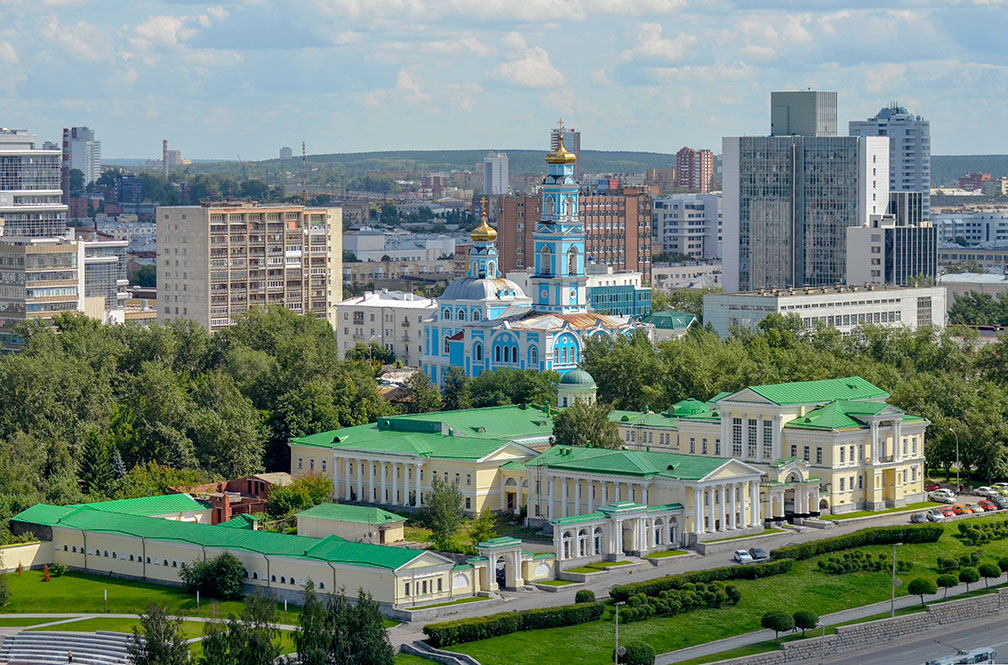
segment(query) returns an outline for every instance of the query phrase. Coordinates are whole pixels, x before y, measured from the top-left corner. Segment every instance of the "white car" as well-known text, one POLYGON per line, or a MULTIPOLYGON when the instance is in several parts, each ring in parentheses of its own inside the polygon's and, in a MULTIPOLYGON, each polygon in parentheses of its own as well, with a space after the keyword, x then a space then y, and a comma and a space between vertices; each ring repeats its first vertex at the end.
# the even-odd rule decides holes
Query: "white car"
POLYGON ((972 492, 974 495, 988 497, 998 494, 996 490, 991 487, 987 486, 983 486, 978 488, 977 488, 972 492))
POLYGON ((954 504, 956 500, 955 496, 949 491, 943 490, 939 490, 928 494, 928 500, 935 502, 949 504, 954 504))
POLYGON ((747 550, 741 549, 735 551, 733 557, 736 562, 742 564, 749 563, 753 563, 753 558, 747 550))

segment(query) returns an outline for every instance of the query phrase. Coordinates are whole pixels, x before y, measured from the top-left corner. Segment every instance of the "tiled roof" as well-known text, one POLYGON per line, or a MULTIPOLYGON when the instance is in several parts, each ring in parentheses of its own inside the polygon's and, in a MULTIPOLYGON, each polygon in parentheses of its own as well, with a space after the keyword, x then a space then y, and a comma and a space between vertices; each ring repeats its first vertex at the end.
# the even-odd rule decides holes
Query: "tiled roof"
POLYGON ((548 468, 567 469, 588 472, 606 473, 644 477, 662 476, 687 480, 699 480, 729 462, 729 458, 705 457, 672 453, 561 446, 554 446, 532 460, 526 462, 526 466, 544 466, 548 468))
POLYGON ((839 399, 860 400, 876 398, 886 398, 890 394, 860 377, 855 376, 842 378, 755 386, 747 388, 776 404, 804 404, 830 401, 839 399))
MULTIPOLYGON (((252 552, 262 554, 381 568, 394 570, 422 555, 424 552, 402 548, 348 542, 332 535, 322 540, 310 537, 223 527, 224 526, 179 521, 125 514, 115 514, 82 506, 49 525, 107 533, 115 533, 152 540, 181 542, 208 547, 252 552)), ((11 518, 16 521, 38 524, 37 517, 46 516, 38 505, 11 518)))
POLYGON ((296 514, 296 517, 305 517, 338 521, 361 523, 372 525, 399 522, 404 522, 406 518, 376 507, 337 504, 333 503, 324 503, 296 514))

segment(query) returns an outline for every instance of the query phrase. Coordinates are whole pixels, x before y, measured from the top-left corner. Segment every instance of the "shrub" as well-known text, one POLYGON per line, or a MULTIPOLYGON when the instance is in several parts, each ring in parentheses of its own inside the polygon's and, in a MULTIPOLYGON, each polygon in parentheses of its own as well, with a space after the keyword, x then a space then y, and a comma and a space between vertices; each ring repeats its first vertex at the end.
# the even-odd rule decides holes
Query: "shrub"
POLYGON ((937 586, 945 588, 944 597, 947 598, 948 589, 956 586, 959 581, 957 575, 947 574, 938 575, 937 581, 936 579, 937 586))
POLYGON ((781 632, 785 632, 791 630, 795 627, 795 622, 792 616, 783 612, 766 612, 761 619, 761 626, 766 629, 770 629, 775 631, 775 641, 781 632))
POLYGON ((181 563, 179 571, 179 576, 187 590, 191 593, 198 591, 204 595, 223 600, 233 600, 241 597, 243 584, 246 571, 240 561, 233 555, 229 553, 224 553, 208 561, 199 560, 191 564, 181 563))
POLYGON ((50 565, 50 572, 53 577, 59 577, 65 574, 68 569, 67 565, 61 562, 55 562, 50 565))
POLYGON ((964 539, 974 545, 984 544, 996 540, 1000 540, 1008 538, 1008 520, 995 521, 978 523, 970 522, 960 522, 958 526, 960 534, 964 539))
POLYGON ((1000 570, 1008 576, 1008 557, 1005 557, 998 560, 997 564, 1000 570))
POLYGON ((807 629, 815 628, 819 620, 819 616, 813 611, 806 609, 802 609, 793 613, 794 625, 802 630, 802 634, 803 638, 807 629))
POLYGON ((967 594, 969 591, 969 586, 971 583, 975 583, 980 580, 980 575, 977 569, 972 567, 965 567, 960 570, 958 577, 959 581, 967 584, 967 594))
POLYGON ((947 559, 939 556, 937 559, 937 567, 940 572, 950 572, 955 571, 959 567, 958 563, 955 559, 949 558, 947 559))
POLYGON ((620 611, 620 620, 625 623, 657 616, 665 616, 683 613, 702 608, 719 608, 730 602, 736 605, 741 598, 741 592, 733 585, 726 585, 719 581, 706 584, 700 582, 684 584, 681 589, 666 589, 653 596, 648 596, 641 590, 626 599, 626 607, 620 611))
POLYGON ((6 606, 9 601, 11 595, 6 574, 0 574, 0 607, 6 606))
POLYGON ((819 555, 871 545, 902 543, 906 544, 936 542, 942 535, 944 527, 938 524, 927 524, 923 525, 889 526, 863 529, 847 535, 781 547, 770 552, 771 559, 777 560, 786 559, 803 560, 819 555))
POLYGON ((706 583, 739 579, 754 579, 786 573, 792 569, 793 562, 790 558, 781 560, 743 566, 722 567, 673 575, 646 581, 612 587, 609 597, 618 602, 626 602, 630 596, 641 593, 647 596, 657 596, 661 591, 680 590, 691 590, 689 585, 697 583, 706 583))
POLYGON ((982 563, 978 566, 977 570, 980 576, 984 578, 986 588, 989 588, 989 579, 995 579, 1001 576, 1001 569, 995 563, 982 563))
POLYGON ((575 603, 593 603, 596 601, 596 597, 593 591, 587 589, 583 589, 576 592, 575 599, 575 603))
POLYGON ((922 607, 924 606, 924 595, 933 595, 937 593, 937 583, 929 578, 917 577, 910 581, 907 589, 909 594, 920 596, 922 607))
MULTIPOLYGON (((820 560, 817 565, 820 571, 832 574, 843 574, 861 571, 881 571, 890 569, 892 562, 891 556, 885 552, 874 554, 860 550, 846 552, 840 557, 830 557, 820 560)), ((912 568, 912 564, 908 561, 897 560, 897 572, 907 572, 912 568)))
POLYGON ((424 626, 423 631, 429 643, 436 648, 495 637, 520 631, 574 625, 600 619, 606 607, 601 603, 582 603, 572 605, 502 613, 481 617, 477 617, 437 623, 424 626))
MULTIPOLYGON (((656 651, 648 644, 641 642, 632 642, 623 646, 625 653, 619 657, 618 662, 622 665, 654 665, 656 658, 656 651)), ((613 661, 616 662, 616 654, 614 649, 613 656, 613 661)))

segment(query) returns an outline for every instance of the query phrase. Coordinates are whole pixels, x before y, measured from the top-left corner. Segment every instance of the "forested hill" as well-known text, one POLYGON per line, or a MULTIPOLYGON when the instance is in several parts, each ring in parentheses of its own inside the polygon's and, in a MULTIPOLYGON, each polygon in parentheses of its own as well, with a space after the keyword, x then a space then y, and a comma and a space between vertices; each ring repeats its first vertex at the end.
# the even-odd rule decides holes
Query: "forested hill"
MULTIPOLYGON (((339 164, 349 171, 385 170, 426 171, 470 170, 486 156, 489 150, 399 151, 325 154, 307 156, 307 161, 313 165, 339 164)), ((583 150, 581 154, 581 165, 584 171, 590 173, 639 173, 652 168, 673 168, 675 164, 675 154, 644 152, 583 150)), ((544 158, 547 150, 500 150, 508 155, 509 172, 514 175, 529 175, 542 173, 545 169, 544 158)), ((299 158, 292 160, 268 160, 257 164, 270 168, 299 163, 299 158)))
POLYGON ((931 168, 932 180, 936 184, 947 185, 956 184, 959 177, 975 172, 989 173, 994 177, 1008 177, 1008 155, 946 155, 944 156, 932 156, 931 168))

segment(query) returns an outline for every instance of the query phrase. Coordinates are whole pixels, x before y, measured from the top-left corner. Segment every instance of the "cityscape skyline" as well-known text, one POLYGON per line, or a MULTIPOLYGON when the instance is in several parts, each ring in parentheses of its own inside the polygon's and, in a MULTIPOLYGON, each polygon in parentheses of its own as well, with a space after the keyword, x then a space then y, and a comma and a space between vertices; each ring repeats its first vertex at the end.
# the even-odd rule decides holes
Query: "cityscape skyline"
POLYGON ((440 5, 404 1, 373 6, 350 0, 319 0, 292 7, 275 3, 225 3, 210 7, 174 2, 106 5, 100 15, 89 0, 47 0, 39 5, 5 1, 6 26, 0 31, 0 60, 7 73, 0 85, 5 127, 29 129, 43 140, 58 141, 62 127, 87 125, 102 139, 105 158, 159 158, 162 137, 192 159, 268 159, 304 139, 311 154, 399 149, 505 149, 541 147, 559 116, 584 133, 584 149, 674 152, 686 144, 717 151, 722 136, 765 135, 769 90, 819 89, 839 92, 838 124, 869 118, 893 101, 934 122, 932 154, 1008 153, 1008 130, 987 120, 988 111, 1008 86, 1003 56, 1004 3, 997 0, 937 4, 893 2, 880 9, 864 3, 824 3, 813 9, 786 0, 758 2, 655 0, 643 3, 580 1, 523 3, 459 1, 440 5))

